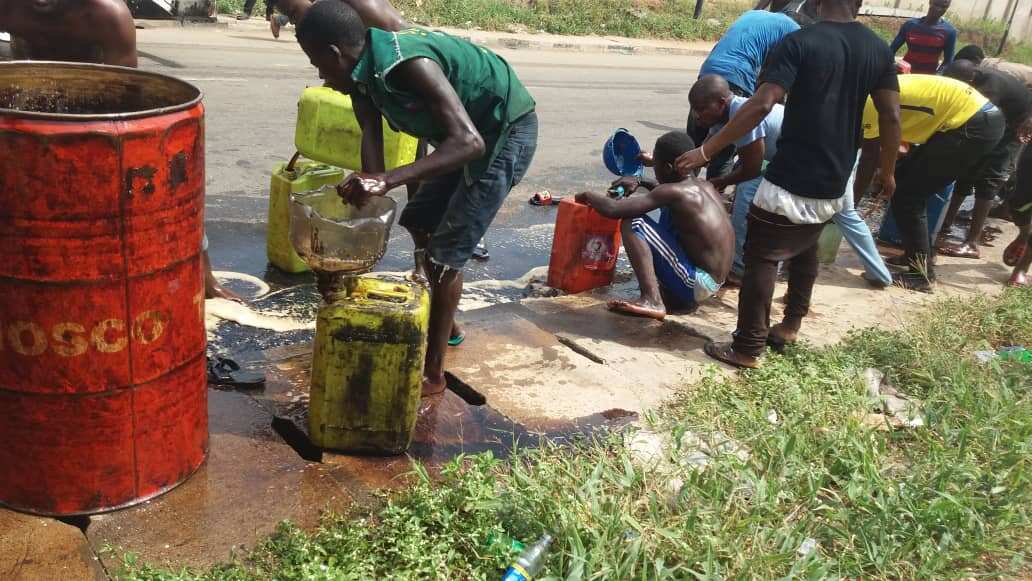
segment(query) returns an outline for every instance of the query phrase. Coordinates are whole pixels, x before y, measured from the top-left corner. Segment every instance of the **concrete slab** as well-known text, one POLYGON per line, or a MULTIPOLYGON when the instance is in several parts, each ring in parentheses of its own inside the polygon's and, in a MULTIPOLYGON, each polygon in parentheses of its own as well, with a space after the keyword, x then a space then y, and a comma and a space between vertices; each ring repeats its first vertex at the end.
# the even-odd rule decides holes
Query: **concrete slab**
POLYGON ((78 528, 53 519, 27 515, 0 508, 0 578, 9 581, 104 580, 107 576, 100 562, 95 556, 87 539, 78 528))
MULTIPOLYGON (((280 521, 288 519, 303 527, 314 527, 325 510, 341 511, 353 503, 352 495, 342 488, 333 474, 334 468, 304 461, 271 430, 272 416, 250 397, 236 393, 211 391, 209 395, 211 447, 207 463, 189 480, 168 494, 134 508, 94 517, 87 534, 95 549, 109 544, 119 549, 136 553, 146 562, 161 565, 201 567, 225 560, 232 550, 250 546, 273 531, 280 521)), ((121 551, 104 558, 108 570, 114 570, 121 551)))
MULTIPOLYGON (((661 396, 652 386, 643 387, 638 376, 628 373, 629 363, 644 367, 652 365, 643 358, 629 359, 625 351, 616 355, 606 350, 615 364, 600 364, 561 343, 557 336, 531 320, 540 318, 532 311, 519 305, 501 305, 463 315, 467 339, 461 348, 449 351, 447 369, 487 397, 488 404, 505 416, 532 430, 542 430, 557 421, 571 422, 609 410, 641 411, 658 402, 661 396)), ((555 327, 569 331, 563 320, 554 322, 555 327)), ((581 318, 582 327, 592 325, 581 318)))

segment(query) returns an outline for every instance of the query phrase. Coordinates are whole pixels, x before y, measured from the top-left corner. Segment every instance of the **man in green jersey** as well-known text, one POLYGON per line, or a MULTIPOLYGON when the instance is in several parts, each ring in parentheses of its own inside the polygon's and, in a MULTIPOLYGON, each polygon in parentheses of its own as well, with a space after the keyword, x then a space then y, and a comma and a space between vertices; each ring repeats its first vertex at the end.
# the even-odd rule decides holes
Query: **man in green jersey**
POLYGON ((372 195, 384 195, 393 189, 416 181, 422 185, 406 206, 399 221, 414 236, 417 273, 426 274, 432 294, 428 347, 424 371, 423 395, 438 393, 445 388, 444 357, 462 290, 462 270, 511 189, 524 177, 536 149, 538 125, 534 100, 506 62, 491 51, 443 33, 416 28, 393 32, 364 27, 358 13, 339 0, 321 0, 313 4, 297 26, 298 41, 328 86, 351 96, 356 116, 363 130, 362 153, 363 171, 352 175, 339 189, 348 202, 361 205, 372 195), (383 152, 382 117, 398 130, 429 141, 434 152, 408 165, 385 172, 383 152))

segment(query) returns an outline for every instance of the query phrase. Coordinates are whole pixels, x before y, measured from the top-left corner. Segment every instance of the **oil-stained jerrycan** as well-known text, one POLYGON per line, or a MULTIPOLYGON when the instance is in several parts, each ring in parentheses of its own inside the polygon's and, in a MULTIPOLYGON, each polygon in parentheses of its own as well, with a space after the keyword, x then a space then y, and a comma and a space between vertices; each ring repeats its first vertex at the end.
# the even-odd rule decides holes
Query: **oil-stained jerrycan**
MULTIPOLYGON (((299 257, 291 243, 290 232, 290 194, 312 191, 328 185, 337 185, 345 179, 345 171, 340 168, 307 160, 299 160, 296 154, 288 163, 281 163, 274 168, 271 179, 267 231, 267 256, 270 263, 277 268, 288 273, 300 273, 309 271, 307 264, 299 257)), ((328 202, 342 203, 339 199, 328 202)))
POLYGON ((314 349, 309 416, 310 439, 319 447, 354 453, 377 454, 401 454, 407 449, 411 441, 420 400, 429 315, 429 295, 423 287, 398 277, 363 276, 345 279, 347 289, 322 306, 318 315, 314 349))

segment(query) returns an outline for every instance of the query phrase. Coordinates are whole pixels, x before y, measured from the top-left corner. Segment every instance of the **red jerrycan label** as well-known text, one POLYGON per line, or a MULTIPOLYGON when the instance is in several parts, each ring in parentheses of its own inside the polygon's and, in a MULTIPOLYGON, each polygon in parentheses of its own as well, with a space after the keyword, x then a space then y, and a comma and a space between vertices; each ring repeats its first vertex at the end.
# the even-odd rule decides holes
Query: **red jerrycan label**
POLYGON ((613 233, 589 233, 585 235, 585 242, 582 254, 583 268, 590 271, 609 270, 615 269, 616 253, 613 247, 616 240, 613 233))

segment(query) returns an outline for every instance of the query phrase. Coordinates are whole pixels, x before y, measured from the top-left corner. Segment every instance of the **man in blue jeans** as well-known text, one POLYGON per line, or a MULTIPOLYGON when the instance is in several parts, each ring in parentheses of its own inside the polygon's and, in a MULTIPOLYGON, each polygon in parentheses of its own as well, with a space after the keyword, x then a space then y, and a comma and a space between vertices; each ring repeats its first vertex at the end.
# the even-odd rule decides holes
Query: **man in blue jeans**
MULTIPOLYGON (((732 214, 732 224, 735 230, 736 250, 731 273, 726 284, 737 284, 744 272, 744 250, 749 208, 762 180, 762 163, 774 159, 780 134, 785 109, 777 103, 762 122, 735 142, 740 162, 734 171, 726 176, 710 180, 719 191, 729 185, 735 185, 735 198, 732 214)), ((864 279, 873 286, 883 288, 892 283, 891 274, 877 250, 874 239, 866 223, 856 211, 850 198, 841 211, 835 213, 831 220, 842 230, 843 235, 860 258, 865 268, 864 279)), ((747 100, 731 94, 726 82, 714 75, 701 78, 693 87, 689 95, 693 111, 711 123, 711 134, 717 134, 747 100)), ((852 191, 853 186, 851 177, 845 191, 852 191)))

